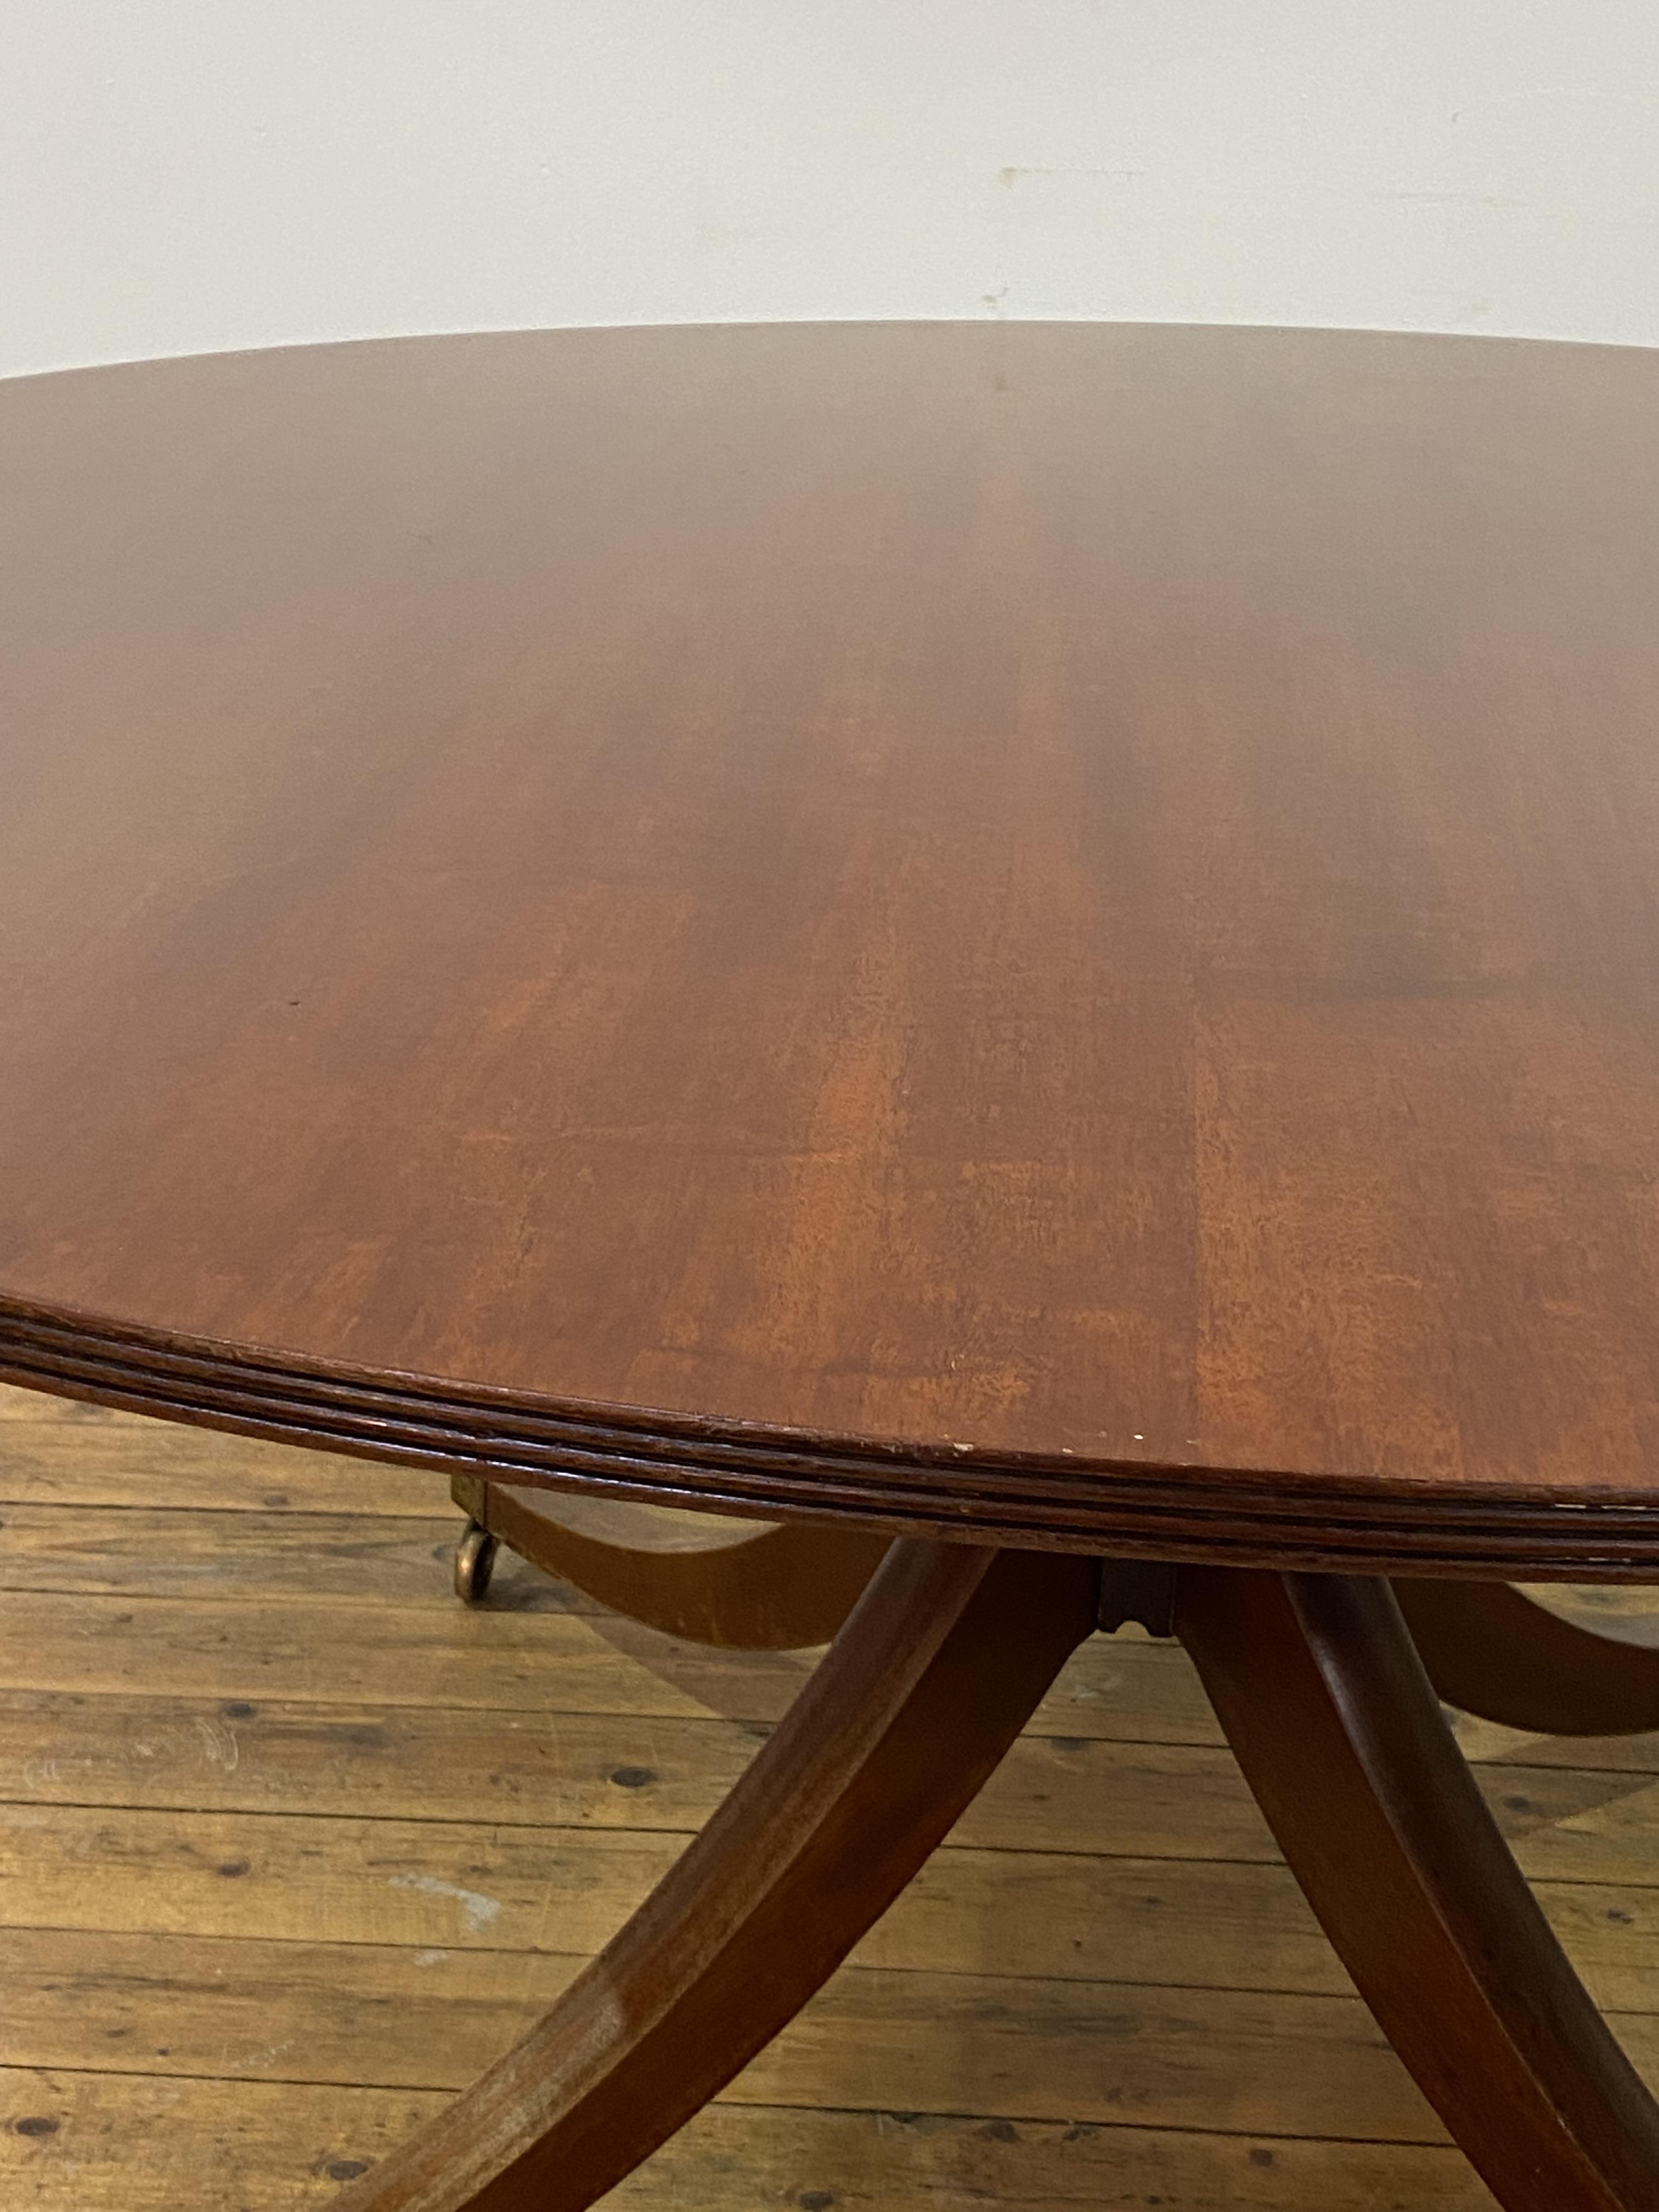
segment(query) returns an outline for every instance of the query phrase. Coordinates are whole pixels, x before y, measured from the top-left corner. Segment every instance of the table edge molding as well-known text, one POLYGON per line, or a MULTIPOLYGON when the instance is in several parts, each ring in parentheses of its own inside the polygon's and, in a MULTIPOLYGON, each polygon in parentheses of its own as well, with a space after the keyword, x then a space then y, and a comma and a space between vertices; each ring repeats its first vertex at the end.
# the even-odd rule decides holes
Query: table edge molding
POLYGON ((572 1489, 754 1517, 801 1518, 943 1540, 1238 1565, 1432 1576, 1659 1581, 1659 1510, 1638 1498, 1599 1493, 1588 1498, 1388 1479, 1138 1463, 836 1436, 562 1401, 548 1395, 335 1364, 149 1328, 0 1295, 0 1381, 108 1407, 389 1463, 415 1464, 526 1486, 572 1489))

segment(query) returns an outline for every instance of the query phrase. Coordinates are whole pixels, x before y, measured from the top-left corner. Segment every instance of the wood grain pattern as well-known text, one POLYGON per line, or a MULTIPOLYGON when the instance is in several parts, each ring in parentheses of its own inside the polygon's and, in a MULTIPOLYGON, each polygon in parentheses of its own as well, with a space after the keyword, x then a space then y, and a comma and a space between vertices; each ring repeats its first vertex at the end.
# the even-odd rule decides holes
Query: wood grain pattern
MULTIPOLYGON (((1491 2199, 1450 2147, 1304 2140, 1006 2118, 860 2109, 842 2112, 714 2104, 689 2124, 669 2157, 649 2161, 614 2193, 615 2212, 822 2212, 826 2199, 841 2212, 895 2212, 896 2206, 1000 2205, 1027 2212, 1085 2212, 1155 2197, 1170 2212, 1279 2212, 1305 2205, 1313 2212, 1491 2212, 1491 2199)), ((41 2205, 172 2212, 201 2187, 201 2144, 216 2146, 214 2171, 231 2201, 267 2212, 307 2212, 337 2201, 340 2172, 356 2170, 443 2100, 412 2092, 0 2069, 0 2112, 57 2123, 52 2133, 20 2136, 0 2123, 0 2185, 13 2179, 41 2205)))
MULTIPOLYGON (((766 2106, 857 2106, 878 2088, 886 2106, 933 2114, 993 2111, 1019 2122, 1056 2118, 1101 2126, 1129 2112, 1146 2125, 1437 2142, 1443 2133, 1358 1998, 921 1972, 843 1973, 722 2093, 729 2102, 766 2106)), ((498 1951, 429 1953, 362 1944, 308 1946, 175 1938, 164 1968, 152 1938, 67 1937, 63 1931, 0 1936, 8 1996, 0 2061, 70 2065, 93 2053, 111 2070, 164 2069, 169 2075, 463 2091, 572 1986, 586 1960, 543 1954, 529 1960, 498 1951)), ((1659 2036, 1645 2015, 1627 2023, 1648 2065, 1659 2064, 1659 2036)))
MULTIPOLYGON (((15 1925, 234 1936, 255 1924, 264 1936, 301 1943, 369 1940, 433 1948, 594 1951, 673 1863, 687 1832, 610 1820, 543 1828, 452 1803, 424 1820, 383 1810, 367 1781, 349 1813, 324 1810, 341 1790, 295 1785, 276 1804, 210 1810, 155 1805, 135 1785, 125 1804, 111 1780, 84 1805, 43 1790, 0 1809, 0 1866, 15 1925)), ((1093 1830, 1078 1810, 1044 1820, 1045 1806, 1070 1796, 1058 1771, 1048 1791, 961 1831, 860 1948, 864 1962, 901 1968, 1322 1993, 1345 1987, 1236 1777, 1187 1759, 1119 1771, 1120 1792, 1100 1791, 1093 1830), (1144 1781, 1150 1802, 1118 1805, 1144 1781)), ((1533 1794, 1524 1773, 1490 1792, 1528 1805, 1503 1823, 1545 1911, 1601 2002, 1630 2012, 1649 2005, 1659 1970, 1659 1903, 1651 1789, 1644 1818, 1620 1823, 1618 1795, 1577 1790, 1533 1794)))
POLYGON ((337 2203, 343 2179, 362 2171, 446 2101, 429 2094, 220 2081, 178 2082, 164 2078, 40 2068, 0 2069, 0 2183, 29 2206, 121 2208, 121 2212, 170 2212, 202 2199, 204 2180, 239 2212, 256 2203, 263 2212, 317 2212, 337 2203))
MULTIPOLYGON (((568 1607, 490 1613, 484 1621, 447 1601, 462 1620, 434 1629, 427 1609, 377 1607, 371 1622, 356 1623, 346 1601, 299 1599, 266 1604, 259 1636, 241 1634, 249 1605, 232 1596, 171 1597, 70 1596, 27 1590, 10 1595, 0 1610, 0 1677, 74 1692, 120 1692, 143 1688, 240 1700, 293 1697, 323 1706, 443 1707, 543 1715, 551 1711, 696 1716, 711 1710, 756 1724, 778 1721, 811 1668, 811 1656, 784 1653, 757 1667, 745 1656, 684 1645, 620 1624, 597 1635, 580 1609, 568 1607)), ((1137 1726, 1135 1685, 1109 1659, 1085 1647, 1085 1661, 1062 1678, 1043 1706, 1040 1724, 1053 1735, 1094 1736, 1137 1726)), ((1161 1668, 1168 1705, 1186 1717, 1202 1703, 1188 1674, 1161 1668)))
POLYGON ((834 326, 530 334, 295 349, 15 380, 0 395, 0 585, 14 611, 0 872, 0 1364, 10 1378, 383 1458, 988 1540, 1413 1572, 1652 1573, 1659 1170, 1659 763, 1650 738, 1659 679, 1659 363, 1641 352, 1463 339, 1123 326, 834 326))

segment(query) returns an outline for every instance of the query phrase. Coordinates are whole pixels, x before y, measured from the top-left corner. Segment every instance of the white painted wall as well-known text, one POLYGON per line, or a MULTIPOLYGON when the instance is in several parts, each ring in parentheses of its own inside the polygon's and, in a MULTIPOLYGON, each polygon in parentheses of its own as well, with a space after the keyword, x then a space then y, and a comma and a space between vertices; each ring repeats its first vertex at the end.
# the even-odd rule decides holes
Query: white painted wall
POLYGON ((1655 0, 12 0, 0 23, 0 373, 174 352, 405 331, 654 320, 988 315, 1264 321, 1487 331, 1659 343, 1659 6, 1655 0))

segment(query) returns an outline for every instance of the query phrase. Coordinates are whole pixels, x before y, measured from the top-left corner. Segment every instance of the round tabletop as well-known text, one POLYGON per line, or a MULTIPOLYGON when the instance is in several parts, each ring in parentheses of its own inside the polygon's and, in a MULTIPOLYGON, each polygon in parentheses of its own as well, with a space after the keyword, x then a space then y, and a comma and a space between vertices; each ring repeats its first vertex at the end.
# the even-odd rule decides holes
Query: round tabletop
POLYGON ((617 330, 372 342, 64 373, 0 386, 5 648, 0 768, 0 1374, 120 1402, 445 1465, 550 1471, 679 1499, 1183 1557, 1616 1571, 1659 1553, 1659 355, 1547 343, 1287 331, 991 324, 617 330))

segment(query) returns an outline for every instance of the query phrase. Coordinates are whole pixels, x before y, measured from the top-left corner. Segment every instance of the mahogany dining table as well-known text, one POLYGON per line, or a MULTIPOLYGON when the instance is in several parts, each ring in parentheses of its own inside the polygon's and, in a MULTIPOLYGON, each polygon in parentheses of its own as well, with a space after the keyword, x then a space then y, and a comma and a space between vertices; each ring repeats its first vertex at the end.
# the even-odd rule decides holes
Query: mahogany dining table
MULTIPOLYGON (((710 1825, 544 2021, 432 2124, 342 2192, 353 2212, 580 2212, 719 2091, 823 1982, 964 1810, 1081 1638, 1130 1623, 1184 1643, 1273 1832, 1346 1967, 1446 2126, 1509 2212, 1634 2212, 1659 2204, 1659 2114, 1538 1911, 1455 1745, 1442 1706, 1565 1733, 1659 1727, 1659 1655, 1577 1628, 1518 1584, 1659 1580, 1659 352, 1376 332, 983 322, 550 331, 297 347, 25 377, 0 385, 0 1379, 339 1454, 343 1508, 359 1455, 495 1485, 763 1520, 729 1545, 655 1553, 638 1606, 658 1618, 722 1560, 708 1634, 835 1640, 710 1825)), ((629 1560, 589 1534, 589 1568, 626 1605, 629 1560)))

